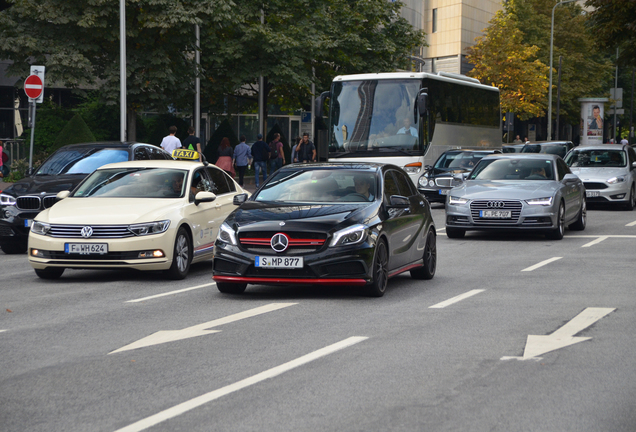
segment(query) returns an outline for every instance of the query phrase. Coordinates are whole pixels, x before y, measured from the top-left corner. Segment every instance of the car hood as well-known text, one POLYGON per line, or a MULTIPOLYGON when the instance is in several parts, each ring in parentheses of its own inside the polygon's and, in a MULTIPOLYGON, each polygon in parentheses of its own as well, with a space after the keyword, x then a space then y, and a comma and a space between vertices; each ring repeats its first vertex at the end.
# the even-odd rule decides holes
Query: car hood
POLYGON ((181 201, 175 201, 174 205, 170 205, 166 199, 150 199, 116 198, 77 198, 69 197, 58 202, 53 206, 38 215, 37 220, 54 224, 70 224, 74 225, 81 224, 88 225, 92 224, 96 225, 101 224, 123 225, 136 223, 149 222, 163 219, 173 209, 179 205, 181 201))
POLYGON ((627 174, 627 168, 593 167, 570 167, 570 171, 580 177, 582 181, 588 181, 592 180, 601 181, 605 181, 613 177, 627 174))
POLYGON ((44 193, 48 195, 52 194, 56 194, 61 191, 67 190, 72 191, 88 174, 70 174, 66 175, 44 175, 27 177, 15 183, 2 192, 16 197, 33 194, 39 194, 44 193))
POLYGON ((290 204, 247 202, 228 216, 226 222, 235 229, 240 227, 241 231, 264 230, 279 230, 282 225, 289 229, 308 229, 320 231, 329 231, 345 222, 352 223, 365 219, 367 214, 380 203, 358 204, 290 204))
POLYGON ((451 190, 451 195, 471 199, 526 199, 539 198, 553 195, 560 185, 558 181, 534 180, 527 180, 515 181, 507 180, 503 181, 471 180, 451 190))

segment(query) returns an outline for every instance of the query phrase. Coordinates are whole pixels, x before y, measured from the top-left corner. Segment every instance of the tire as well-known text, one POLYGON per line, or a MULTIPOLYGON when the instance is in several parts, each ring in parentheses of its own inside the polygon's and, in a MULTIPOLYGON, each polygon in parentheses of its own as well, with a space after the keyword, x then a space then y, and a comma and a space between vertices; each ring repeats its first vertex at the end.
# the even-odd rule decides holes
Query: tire
POLYGON ((461 229, 446 227, 446 233, 448 238, 458 238, 456 239, 463 238, 465 235, 465 230, 461 229))
POLYGON ((630 189, 630 193, 629 200, 625 205, 625 210, 630 211, 632 211, 636 206, 636 197, 634 184, 630 189))
POLYGON ((187 276, 192 258, 192 242, 187 231, 183 226, 178 231, 175 240, 173 251, 173 255, 172 264, 169 270, 166 272, 169 278, 175 280, 182 280, 187 276))
POLYGON ((426 243, 423 255, 423 267, 418 268, 410 271, 410 274, 413 279, 428 280, 432 279, 435 275, 437 258, 436 241, 436 234, 433 228, 430 228, 426 239, 426 243))
POLYGON ((244 292, 246 288, 247 284, 245 283, 225 283, 217 282, 217 288, 221 293, 232 294, 240 294, 244 292))
POLYGON ((25 243, 24 245, 19 243, 8 243, 0 245, 0 247, 5 254, 22 254, 27 252, 27 246, 25 243))
POLYGON ((562 201, 559 207, 557 218, 557 227, 553 230, 546 233, 546 238, 553 240, 560 240, 564 237, 565 223, 565 207, 562 201))
POLYGON ((587 211, 586 206, 586 202, 587 201, 583 200, 577 219, 575 222, 569 225, 569 229, 573 230, 580 231, 584 230, 586 226, 586 213, 587 211))
POLYGON ((37 276, 42 279, 52 280, 60 278, 64 272, 66 268, 51 267, 44 269, 34 269, 37 276))
POLYGON ((371 285, 368 286, 366 292, 367 296, 372 297, 382 297, 385 293, 388 282, 388 253, 386 243, 380 239, 376 247, 373 265, 373 272, 371 285))

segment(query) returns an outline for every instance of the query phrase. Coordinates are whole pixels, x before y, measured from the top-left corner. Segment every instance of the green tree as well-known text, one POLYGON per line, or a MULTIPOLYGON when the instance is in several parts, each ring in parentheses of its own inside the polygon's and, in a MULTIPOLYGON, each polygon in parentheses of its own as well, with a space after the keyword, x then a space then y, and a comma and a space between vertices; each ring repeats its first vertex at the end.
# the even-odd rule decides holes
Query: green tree
POLYGON ((587 0, 586 4, 590 9, 588 16, 588 23, 597 43, 604 48, 613 51, 620 47, 619 64, 636 67, 636 2, 632 1, 618 0, 587 0))
POLYGON ((54 151, 65 145, 96 141, 94 136, 90 129, 80 114, 75 114, 71 119, 64 127, 54 142, 50 150, 54 151))

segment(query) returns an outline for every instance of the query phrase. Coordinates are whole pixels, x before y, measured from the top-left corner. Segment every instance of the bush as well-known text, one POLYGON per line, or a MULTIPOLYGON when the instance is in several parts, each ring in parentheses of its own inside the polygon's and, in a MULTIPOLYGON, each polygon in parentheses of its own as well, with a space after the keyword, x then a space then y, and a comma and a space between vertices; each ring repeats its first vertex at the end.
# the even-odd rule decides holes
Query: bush
MULTIPOLYGON (((3 181, 8 182, 15 182, 20 180, 25 177, 25 175, 29 167, 28 159, 18 159, 13 162, 10 168, 10 172, 8 176, 3 179, 3 181)), ((36 120, 37 123, 37 117, 36 120)))
POLYGON ((96 142, 95 137, 80 114, 75 114, 62 130, 53 144, 51 150, 54 151, 65 145, 89 142, 96 142))
POLYGON ((218 158, 218 148, 224 136, 228 138, 232 147, 238 145, 239 141, 232 127, 227 119, 225 119, 214 132, 207 143, 203 152, 204 155, 209 162, 215 163, 218 158))

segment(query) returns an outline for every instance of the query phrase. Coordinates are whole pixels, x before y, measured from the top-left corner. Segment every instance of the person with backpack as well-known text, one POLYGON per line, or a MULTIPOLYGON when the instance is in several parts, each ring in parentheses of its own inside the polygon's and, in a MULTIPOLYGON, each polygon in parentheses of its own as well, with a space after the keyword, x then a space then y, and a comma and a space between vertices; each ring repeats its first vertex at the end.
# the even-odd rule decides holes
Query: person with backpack
POLYGON ((260 132, 257 136, 257 140, 251 147, 251 152, 253 159, 255 174, 255 185, 258 189, 259 183, 259 174, 262 170, 262 178, 264 182, 267 177, 267 163, 270 158, 271 151, 267 143, 262 140, 263 136, 260 132))
POLYGON ((280 139, 280 133, 274 133, 273 140, 269 143, 270 153, 270 173, 274 172, 280 168, 285 164, 285 160, 284 156, 283 145, 280 139))
POLYGON ((199 160, 202 161, 202 154, 203 150, 200 139, 199 137, 195 136, 195 128, 191 126, 188 129, 189 136, 182 142, 182 147, 191 150, 197 151, 199 154, 199 160))

